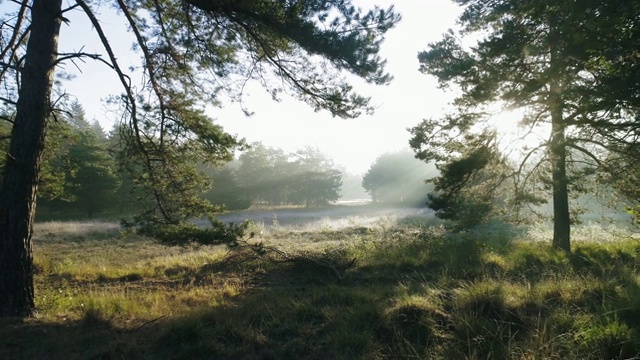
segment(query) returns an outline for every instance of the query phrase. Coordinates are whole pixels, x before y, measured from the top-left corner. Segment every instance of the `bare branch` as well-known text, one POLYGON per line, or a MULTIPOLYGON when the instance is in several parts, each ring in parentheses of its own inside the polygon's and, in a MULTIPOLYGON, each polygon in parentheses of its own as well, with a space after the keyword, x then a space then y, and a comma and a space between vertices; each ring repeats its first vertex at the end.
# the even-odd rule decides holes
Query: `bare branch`
POLYGON ((99 61, 108 66, 112 69, 116 69, 113 65, 102 58, 101 54, 95 54, 80 52, 75 53, 62 53, 58 55, 62 55, 56 60, 55 64, 56 66, 61 63, 67 60, 72 59, 79 59, 84 62, 84 58, 89 58, 93 60, 99 61))
POLYGON ((12 65, 14 64, 7 63, 0 61, 0 66, 5 67, 3 68, 8 68, 17 71, 21 70, 20 69, 17 65, 12 65))
POLYGON ((573 138, 569 139, 571 143, 579 142, 588 143, 592 144, 597 145, 604 149, 615 152, 618 152, 615 148, 614 146, 606 144, 600 141, 596 140, 592 138, 573 138))
POLYGON ((116 72, 129 100, 129 105, 131 106, 132 116, 136 115, 135 97, 133 93, 130 81, 130 77, 123 72, 118 64, 117 59, 103 30, 100 23, 87 4, 82 0, 76 0, 76 2, 83 10, 96 30, 104 47, 107 52, 111 62, 110 67, 116 72))
MULTIPOLYGON (((17 46, 24 38, 28 32, 28 28, 21 36, 20 32, 25 18, 26 11, 29 7, 28 4, 30 0, 23 0, 22 2, 14 1, 16 3, 21 4, 20 9, 17 16, 17 20, 11 37, 4 49, 0 53, 0 59, 4 59, 9 51, 11 51, 11 58, 14 57, 17 46)), ((4 76, 8 67, 4 67, 0 73, 0 78, 1 80, 4 76)))
MULTIPOLYGON (((29 1, 27 0, 20 1, 16 0, 12 0, 9 2, 12 2, 16 4, 22 5, 24 4, 28 4, 29 1)), ((30 9, 31 9, 31 6, 27 5, 25 6, 30 9)))
POLYGON ((77 4, 77 3, 67 8, 62 10, 61 13, 65 13, 74 9, 81 6, 79 5, 81 4, 77 4))
POLYGON ((0 96, 0 101, 2 101, 9 104, 14 105, 18 104, 17 103, 16 101, 3 97, 0 96))
POLYGON ((3 120, 12 124, 14 124, 15 123, 13 119, 7 117, 2 115, 0 115, 0 120, 3 120))
POLYGON ((546 145, 540 145, 535 147, 530 151, 528 152, 520 163, 518 170, 516 173, 512 174, 513 175, 521 174, 523 169, 529 158, 539 150, 542 148, 546 147, 546 145))
POLYGON ((545 161, 545 159, 543 158, 538 161, 530 171, 528 171, 522 183, 524 188, 529 181, 529 178, 536 173, 536 172, 542 165, 545 161))
MULTIPOLYGON (((146 45, 144 38, 140 32, 126 4, 121 0, 117 0, 119 7, 123 12, 130 26, 136 37, 138 44, 142 50, 145 58, 145 64, 148 71, 152 86, 160 104, 162 114, 164 115, 164 104, 159 86, 156 81, 154 70, 154 63, 149 50, 146 45)), ((149 172, 149 176, 153 179, 155 176, 152 165, 150 161, 150 156, 143 143, 140 137, 140 130, 137 117, 132 113, 132 121, 135 131, 134 131, 137 143, 139 148, 146 160, 146 165, 149 172)), ((164 208, 162 199, 157 189, 153 189, 154 197, 160 211, 166 220, 172 219, 164 208)))
POLYGON ((567 146, 571 148, 575 149, 586 155, 592 159, 600 166, 604 165, 603 164, 601 160, 585 148, 578 145, 572 142, 567 142, 567 146))
POLYGON ((157 321, 165 317, 163 316, 161 316, 146 322, 139 326, 135 329, 134 330, 134 331, 138 331, 139 330, 145 326, 157 321))

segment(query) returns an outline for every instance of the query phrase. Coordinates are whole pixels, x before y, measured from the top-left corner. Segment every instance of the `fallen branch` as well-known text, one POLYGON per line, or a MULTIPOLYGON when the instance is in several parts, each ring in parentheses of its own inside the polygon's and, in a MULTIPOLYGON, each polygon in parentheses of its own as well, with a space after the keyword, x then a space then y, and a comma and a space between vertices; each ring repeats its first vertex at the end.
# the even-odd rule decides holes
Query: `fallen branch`
POLYGON ((161 316, 159 317, 144 323, 143 324, 139 326, 135 329, 132 331, 137 331, 144 327, 145 326, 152 323, 157 321, 165 317, 163 316, 161 316))

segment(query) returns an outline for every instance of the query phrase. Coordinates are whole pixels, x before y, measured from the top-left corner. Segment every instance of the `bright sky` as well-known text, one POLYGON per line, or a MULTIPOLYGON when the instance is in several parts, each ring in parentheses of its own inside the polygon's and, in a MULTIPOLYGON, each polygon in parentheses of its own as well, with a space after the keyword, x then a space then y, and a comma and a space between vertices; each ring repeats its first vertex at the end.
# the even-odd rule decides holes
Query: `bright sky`
MULTIPOLYGON (((441 115, 452 96, 437 89, 435 80, 418 72, 417 52, 426 49, 428 43, 438 40, 447 29, 453 25, 460 10, 448 0, 355 0, 356 4, 366 9, 375 4, 386 8, 393 3, 403 19, 398 26, 390 31, 382 48, 382 56, 388 60, 387 70, 396 78, 389 86, 371 86, 356 81, 356 88, 364 95, 372 96, 372 101, 378 108, 374 115, 351 120, 333 118, 326 112, 315 113, 305 104, 288 98, 277 104, 258 87, 250 87, 246 93, 245 106, 255 113, 252 117, 245 117, 238 104, 229 104, 223 109, 213 109, 210 114, 225 130, 251 142, 260 141, 268 146, 279 147, 290 152, 305 146, 315 146, 334 158, 335 162, 345 166, 353 173, 364 173, 379 154, 408 147, 409 134, 407 128, 418 124, 422 119, 441 115)), ((73 81, 63 83, 66 91, 75 96, 85 108, 89 119, 97 119, 106 130, 110 130, 117 116, 107 110, 102 100, 111 94, 121 94, 121 87, 110 69, 104 65, 97 63, 77 63, 82 72, 73 81)), ((60 40, 62 53, 80 49, 88 53, 103 53, 102 47, 89 23, 82 17, 70 15, 71 26, 63 26, 60 40)), ((111 17, 113 23, 103 25, 124 67, 141 64, 137 57, 130 57, 131 37, 124 29, 119 18, 111 17)), ((68 64, 63 69, 69 72, 78 72, 74 65, 68 64)))

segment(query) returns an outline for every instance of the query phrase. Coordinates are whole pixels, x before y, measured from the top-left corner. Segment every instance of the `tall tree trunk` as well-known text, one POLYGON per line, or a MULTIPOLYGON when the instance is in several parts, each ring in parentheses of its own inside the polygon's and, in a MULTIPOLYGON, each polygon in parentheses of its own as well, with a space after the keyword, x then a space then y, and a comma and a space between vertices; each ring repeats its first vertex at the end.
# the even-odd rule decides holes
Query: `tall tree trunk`
POLYGON ((553 247, 561 249, 570 253, 570 217, 568 197, 568 181, 566 173, 566 158, 565 127, 563 120, 562 109, 560 104, 556 104, 552 110, 552 136, 550 148, 551 165, 552 169, 553 202, 554 220, 553 247))
POLYGON ((551 117, 551 135, 550 154, 552 178, 553 196, 554 228, 552 246, 570 253, 570 217, 568 195, 568 180, 566 172, 566 160, 567 154, 565 133, 566 125, 564 119, 564 107, 562 77, 565 70, 561 60, 561 56, 558 52, 557 45, 559 34, 557 28, 558 19, 552 16, 549 20, 550 79, 548 101, 548 106, 551 117))
POLYGON ((35 311, 34 296, 32 254, 32 235, 36 195, 47 121, 51 108, 50 100, 58 45, 58 38, 62 17, 61 8, 62 0, 34 0, 31 9, 32 20, 24 67, 21 72, 21 88, 19 89, 15 121, 12 130, 10 147, 7 157, 3 181, 0 190, 0 317, 15 316, 30 316, 35 311))

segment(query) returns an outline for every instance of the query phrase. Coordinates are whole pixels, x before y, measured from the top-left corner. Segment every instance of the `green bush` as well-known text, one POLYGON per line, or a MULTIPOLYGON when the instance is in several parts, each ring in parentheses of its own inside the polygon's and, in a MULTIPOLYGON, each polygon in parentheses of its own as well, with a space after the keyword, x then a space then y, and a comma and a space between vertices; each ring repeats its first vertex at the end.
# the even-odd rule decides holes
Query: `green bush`
POLYGON ((168 224, 158 224, 150 226, 145 226, 138 229, 139 234, 151 237, 165 244, 178 245, 193 243, 205 245, 227 244, 233 246, 237 245, 238 240, 242 238, 249 224, 248 222, 239 225, 233 224, 228 225, 217 220, 213 220, 210 227, 201 227, 190 223, 168 224))

